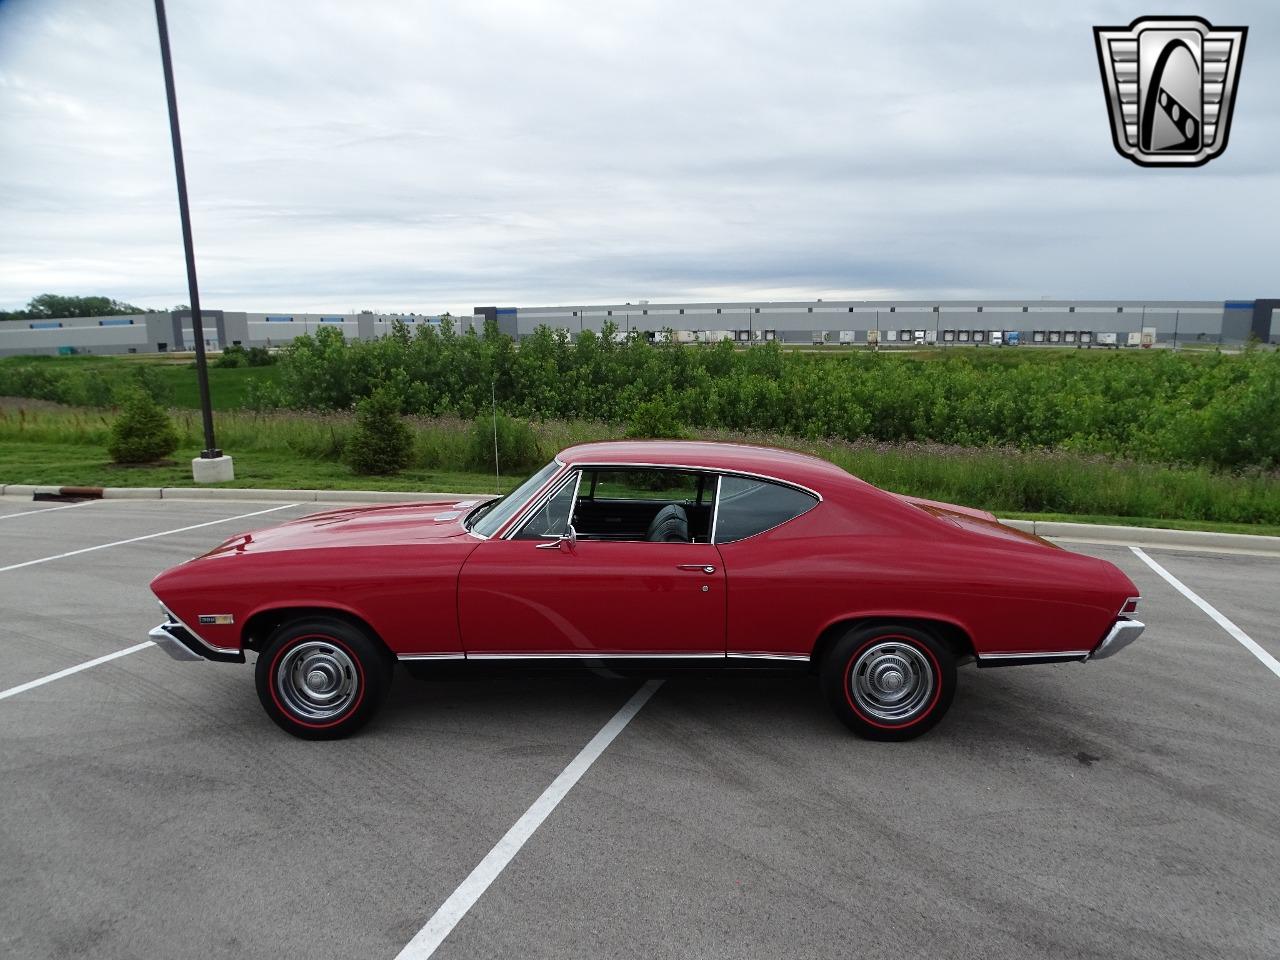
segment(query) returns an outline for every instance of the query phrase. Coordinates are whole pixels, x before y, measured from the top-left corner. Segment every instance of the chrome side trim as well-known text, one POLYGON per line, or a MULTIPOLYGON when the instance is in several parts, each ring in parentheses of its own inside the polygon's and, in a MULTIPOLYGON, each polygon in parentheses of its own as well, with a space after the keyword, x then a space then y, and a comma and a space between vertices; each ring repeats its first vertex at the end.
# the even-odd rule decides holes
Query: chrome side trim
POLYGON ((627 659, 646 660, 701 659, 714 660, 725 659, 764 660, 796 662, 807 662, 812 658, 807 654, 788 654, 761 652, 734 652, 724 653, 699 651, 675 653, 576 652, 531 652, 525 653, 453 652, 410 654, 398 654, 397 659, 401 661, 493 660, 594 659, 627 659))
POLYGON ((1138 638, 1144 632, 1145 624, 1135 620, 1122 618, 1116 621, 1098 646, 1088 655, 1088 659, 1093 660, 1109 657, 1114 655, 1122 650, 1138 638))
POLYGON ((1067 650, 1061 651, 1030 653, 1002 653, 984 654, 976 658, 983 661, 1011 659, 1022 660, 1057 660, 1073 658, 1078 658, 1082 659, 1088 657, 1090 652, 1086 650, 1067 650))
POLYGON ((713 512, 708 539, 709 543, 714 545, 716 541, 716 533, 720 501, 720 496, 723 474, 716 474, 715 499, 713 505, 713 512))
POLYGON ((524 653, 520 652, 502 653, 481 653, 469 652, 465 657, 469 660, 589 660, 612 659, 649 660, 726 659, 726 654, 719 652, 699 652, 676 653, 648 653, 640 652, 632 653, 604 652, 524 653))

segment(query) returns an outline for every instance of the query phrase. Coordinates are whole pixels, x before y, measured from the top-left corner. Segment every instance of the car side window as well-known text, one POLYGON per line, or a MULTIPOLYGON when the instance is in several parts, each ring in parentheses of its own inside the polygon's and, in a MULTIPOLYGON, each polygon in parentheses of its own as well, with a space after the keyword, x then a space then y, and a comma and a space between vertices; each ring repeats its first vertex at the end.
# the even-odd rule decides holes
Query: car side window
POLYGON ((781 484, 752 478, 726 475, 721 478, 716 512, 714 538, 717 543, 730 543, 750 537, 778 526, 806 512, 818 503, 818 499, 812 494, 781 484))
POLYGON ((572 509, 581 471, 573 471, 559 488, 530 515, 513 538, 518 540, 539 539, 553 539, 567 535, 572 509))
POLYGON ((698 502, 701 489, 701 474, 675 470, 650 468, 646 469, 590 469, 586 471, 581 492, 582 499, 600 502, 611 501, 627 501, 698 502))

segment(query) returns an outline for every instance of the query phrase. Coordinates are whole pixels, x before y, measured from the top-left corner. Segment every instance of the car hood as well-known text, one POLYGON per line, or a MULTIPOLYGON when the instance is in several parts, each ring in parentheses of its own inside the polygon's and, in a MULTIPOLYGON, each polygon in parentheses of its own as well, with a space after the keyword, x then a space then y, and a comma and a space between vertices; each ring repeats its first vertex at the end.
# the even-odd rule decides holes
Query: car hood
POLYGON ((203 556, 210 557, 231 553, 257 553, 266 551, 419 544, 448 540, 468 535, 462 521, 472 509, 490 498, 481 497, 464 500, 392 504, 342 508, 321 512, 274 526, 251 531, 233 536, 203 556))

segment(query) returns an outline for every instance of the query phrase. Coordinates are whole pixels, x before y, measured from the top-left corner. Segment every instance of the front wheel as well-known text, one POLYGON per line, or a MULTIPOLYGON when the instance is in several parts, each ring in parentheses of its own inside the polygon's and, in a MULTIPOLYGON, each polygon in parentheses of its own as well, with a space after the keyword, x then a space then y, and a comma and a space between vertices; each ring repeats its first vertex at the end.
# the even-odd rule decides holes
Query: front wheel
POLYGON ((834 643, 821 664, 821 682, 831 708, 846 725, 864 738, 885 741, 900 741, 915 738, 931 729, 950 708, 956 685, 955 658, 948 649, 931 634, 918 628, 899 624, 878 624, 854 628, 834 643))
POLYGON ((255 678, 258 696, 269 717, 284 730, 303 739, 337 739, 357 731, 375 713, 389 690, 393 663, 383 647, 365 631, 344 620, 327 617, 307 617, 285 623, 275 630, 256 662, 255 678))

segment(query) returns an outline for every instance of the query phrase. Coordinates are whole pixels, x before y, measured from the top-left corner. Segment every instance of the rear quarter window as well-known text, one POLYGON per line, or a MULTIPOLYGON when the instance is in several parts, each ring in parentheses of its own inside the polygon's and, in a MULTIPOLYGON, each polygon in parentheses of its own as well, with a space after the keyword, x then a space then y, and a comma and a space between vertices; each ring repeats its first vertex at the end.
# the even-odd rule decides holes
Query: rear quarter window
POLYGON ((812 509, 819 502, 814 495, 782 484, 745 477, 725 476, 721 478, 716 516, 715 542, 723 544, 742 540, 778 526, 812 509))

